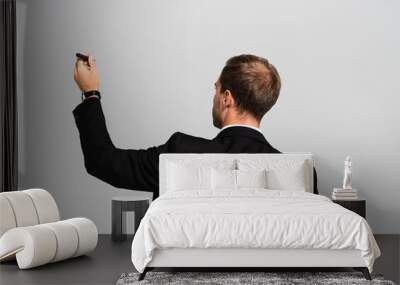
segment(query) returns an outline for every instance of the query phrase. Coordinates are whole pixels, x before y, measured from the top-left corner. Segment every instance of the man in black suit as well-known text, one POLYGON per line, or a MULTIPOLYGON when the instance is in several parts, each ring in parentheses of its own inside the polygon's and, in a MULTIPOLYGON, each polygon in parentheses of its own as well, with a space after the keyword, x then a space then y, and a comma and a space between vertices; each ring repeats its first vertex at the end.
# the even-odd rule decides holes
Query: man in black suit
MULTIPOLYGON (((101 106, 99 88, 99 78, 94 57, 90 54, 87 63, 79 58, 75 65, 73 78, 86 98, 72 111, 79 131, 81 145, 84 158, 84 164, 88 173, 116 187, 130 189, 153 192, 153 200, 159 196, 159 154, 164 153, 281 153, 270 145, 263 135, 259 127, 261 119, 277 101, 281 85, 280 77, 275 67, 264 58, 253 55, 245 54, 230 58, 227 62, 215 84, 215 92, 212 111, 213 125, 221 130, 214 139, 208 139, 177 132, 173 133, 165 144, 150 147, 146 149, 122 149, 115 147, 107 131, 105 119, 101 106)), ((314 193, 318 194, 316 173, 314 168, 314 193)))

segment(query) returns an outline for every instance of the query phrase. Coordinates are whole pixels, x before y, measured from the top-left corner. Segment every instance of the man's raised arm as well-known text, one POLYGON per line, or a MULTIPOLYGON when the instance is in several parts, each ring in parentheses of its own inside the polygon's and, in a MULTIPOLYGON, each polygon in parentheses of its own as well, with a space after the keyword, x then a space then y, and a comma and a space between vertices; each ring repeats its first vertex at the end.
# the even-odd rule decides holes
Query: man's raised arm
POLYGON ((146 191, 154 191, 158 189, 159 169, 158 170, 159 154, 169 152, 173 135, 164 145, 150 147, 146 149, 122 149, 115 147, 107 131, 105 119, 99 99, 91 98, 85 100, 72 111, 79 131, 81 146, 84 158, 84 164, 88 173, 116 187, 130 189, 146 191))
MULTIPOLYGON (((105 119, 99 98, 93 97, 83 100, 73 111, 76 124, 79 131, 80 141, 84 158, 84 164, 88 173, 116 187, 130 189, 146 191, 150 191, 154 193, 153 199, 158 197, 159 173, 158 165, 160 153, 170 152, 172 142, 174 135, 163 145, 155 146, 144 149, 122 149, 115 147, 107 131, 105 119)), ((78 60, 74 71, 74 78, 82 92, 85 92, 99 89, 98 78, 96 67, 93 56, 89 55, 89 61, 86 65, 82 60, 78 60)))

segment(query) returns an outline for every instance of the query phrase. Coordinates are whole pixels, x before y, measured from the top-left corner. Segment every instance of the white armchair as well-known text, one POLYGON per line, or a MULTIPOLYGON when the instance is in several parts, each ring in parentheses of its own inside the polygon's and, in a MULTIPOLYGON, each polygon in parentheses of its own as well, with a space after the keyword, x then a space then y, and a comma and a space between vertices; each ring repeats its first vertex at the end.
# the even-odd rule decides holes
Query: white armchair
POLYGON ((56 202, 50 193, 43 189, 26 189, 28 190, 4 192, 0 193, 0 262, 12 260, 16 259, 20 269, 26 269, 83 255, 95 249, 98 239, 98 233, 96 225, 89 219, 81 217, 60 221, 59 211, 56 202))

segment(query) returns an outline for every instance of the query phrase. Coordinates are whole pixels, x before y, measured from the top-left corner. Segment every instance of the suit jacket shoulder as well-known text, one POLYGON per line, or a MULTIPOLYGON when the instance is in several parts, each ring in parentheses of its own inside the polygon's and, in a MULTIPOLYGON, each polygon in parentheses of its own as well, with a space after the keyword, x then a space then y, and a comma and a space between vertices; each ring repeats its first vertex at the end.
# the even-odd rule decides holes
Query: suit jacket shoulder
POLYGON ((169 148, 171 153, 196 153, 217 152, 224 152, 221 146, 218 142, 205 138, 184 133, 180 132, 175 132, 170 139, 170 144, 169 148))

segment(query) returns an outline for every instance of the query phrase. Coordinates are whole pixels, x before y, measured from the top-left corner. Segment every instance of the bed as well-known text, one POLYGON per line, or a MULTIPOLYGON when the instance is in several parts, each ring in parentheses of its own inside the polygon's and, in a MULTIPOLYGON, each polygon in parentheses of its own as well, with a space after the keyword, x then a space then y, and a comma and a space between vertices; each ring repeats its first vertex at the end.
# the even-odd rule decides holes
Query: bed
POLYGON ((311 153, 286 153, 282 154, 244 153, 229 154, 225 153, 166 153, 160 155, 159 174, 160 196, 152 202, 140 224, 132 241, 131 256, 133 264, 140 274, 139 281, 145 277, 146 272, 155 268, 214 267, 235 268, 242 271, 246 268, 297 267, 303 268, 350 267, 362 271, 366 279, 371 279, 370 275, 375 260, 381 253, 366 219, 335 203, 325 196, 313 194, 313 173, 314 161, 311 153))

